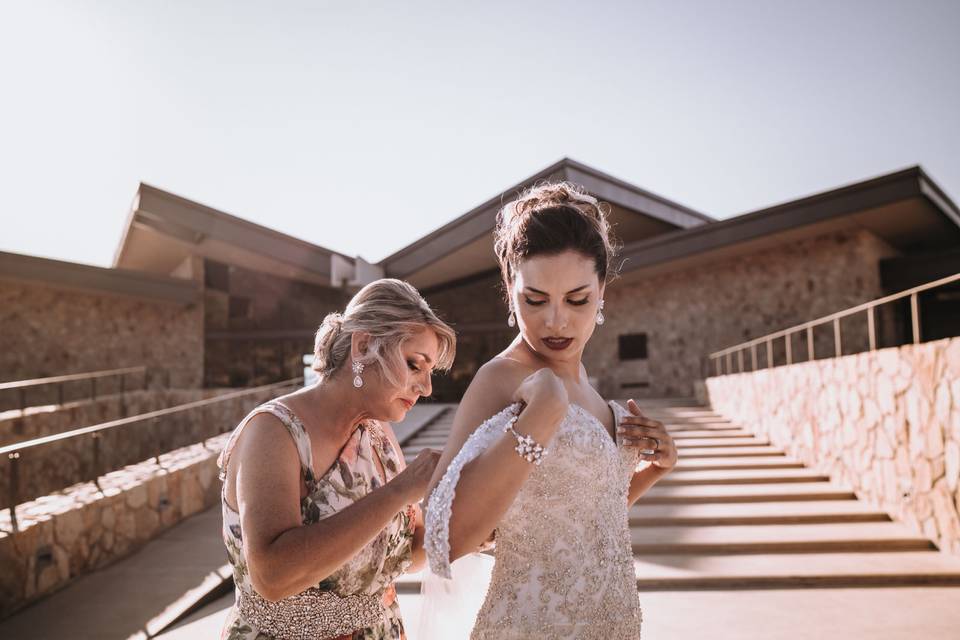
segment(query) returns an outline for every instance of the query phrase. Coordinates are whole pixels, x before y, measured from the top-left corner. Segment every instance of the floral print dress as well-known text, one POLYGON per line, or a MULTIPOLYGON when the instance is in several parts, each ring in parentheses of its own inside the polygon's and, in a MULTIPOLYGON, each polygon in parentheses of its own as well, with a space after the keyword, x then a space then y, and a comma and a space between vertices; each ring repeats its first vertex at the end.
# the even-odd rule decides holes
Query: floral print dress
MULTIPOLYGON (((330 638, 338 640, 406 640, 393 581, 410 565, 416 512, 413 504, 396 514, 381 533, 345 564, 318 584, 302 593, 271 603, 262 598, 252 587, 245 560, 239 514, 226 502, 225 489, 222 493, 223 534, 236 585, 237 602, 229 614, 221 636, 225 640, 296 640, 310 638, 330 638)), ((373 457, 378 457, 388 482, 401 471, 400 454, 375 422, 362 424, 353 433, 330 468, 319 478, 313 468, 309 436, 299 418, 286 406, 278 401, 270 401, 256 408, 238 425, 219 458, 220 476, 224 481, 227 463, 238 435, 252 417, 260 413, 270 413, 282 422, 297 446, 302 473, 307 491, 300 504, 303 525, 315 523, 349 506, 384 483, 373 457)))

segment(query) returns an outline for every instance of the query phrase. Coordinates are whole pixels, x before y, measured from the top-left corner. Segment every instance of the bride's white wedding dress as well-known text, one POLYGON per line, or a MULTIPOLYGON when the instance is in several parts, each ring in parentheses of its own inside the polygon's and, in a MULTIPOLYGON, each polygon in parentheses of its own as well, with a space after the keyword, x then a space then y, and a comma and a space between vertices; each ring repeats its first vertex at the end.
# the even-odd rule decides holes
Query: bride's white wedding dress
MULTIPOLYGON (((642 617, 637 593, 628 520, 627 491, 639 458, 635 448, 626 448, 614 441, 595 415, 572 403, 548 447, 549 453, 533 471, 497 527, 495 561, 489 586, 470 636, 472 640, 534 638, 639 639, 642 617)), ((517 405, 511 405, 485 422, 467 440, 431 496, 427 506, 425 543, 430 569, 437 575, 450 578, 448 529, 455 489, 463 466, 500 438, 517 405)), ((618 424, 627 411, 615 403, 609 403, 618 424)), ((425 601, 426 610, 435 613, 425 601)), ((454 589, 470 588, 462 584, 454 589)))

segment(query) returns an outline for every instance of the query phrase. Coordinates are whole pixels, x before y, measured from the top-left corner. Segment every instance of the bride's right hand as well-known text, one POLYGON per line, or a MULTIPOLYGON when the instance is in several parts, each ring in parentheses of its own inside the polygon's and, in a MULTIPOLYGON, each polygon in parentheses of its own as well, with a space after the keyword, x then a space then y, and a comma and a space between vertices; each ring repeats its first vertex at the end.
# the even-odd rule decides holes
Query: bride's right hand
POLYGON ((569 402, 566 389, 559 377, 550 368, 541 368, 523 380, 513 395, 513 402, 522 402, 525 406, 525 410, 530 410, 538 413, 543 412, 553 416, 558 420, 566 413, 569 402))

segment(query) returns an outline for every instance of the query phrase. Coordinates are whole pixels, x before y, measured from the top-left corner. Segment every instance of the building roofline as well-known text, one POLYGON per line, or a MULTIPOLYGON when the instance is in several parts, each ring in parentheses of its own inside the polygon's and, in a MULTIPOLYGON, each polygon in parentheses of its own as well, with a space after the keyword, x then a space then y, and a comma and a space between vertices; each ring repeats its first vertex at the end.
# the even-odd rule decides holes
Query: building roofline
POLYGON ((761 237, 841 217, 912 197, 925 196, 947 219, 960 229, 960 212, 952 201, 924 172, 918 165, 824 191, 701 226, 669 232, 665 234, 625 245, 620 256, 625 259, 623 273, 656 264, 668 262, 761 237))
POLYGON ((24 282, 38 283, 55 288, 65 288, 98 293, 106 292, 117 295, 186 305, 198 301, 200 294, 199 285, 193 281, 169 277, 138 271, 115 268, 106 268, 21 254, 0 251, 0 278, 24 282))
MULTIPOLYGON (((713 218, 602 172, 580 162, 565 157, 504 190, 458 217, 381 260, 378 264, 388 270, 390 264, 413 255, 458 229, 471 224, 476 228, 467 230, 469 237, 463 240, 450 242, 446 251, 432 253, 417 269, 439 259, 476 238, 478 231, 488 232, 493 229, 492 219, 485 224, 479 219, 499 208, 508 194, 516 193, 529 186, 554 175, 577 182, 586 177, 598 181, 593 185, 587 185, 588 191, 593 186, 608 192, 600 194, 604 200, 633 209, 637 208, 637 202, 626 202, 631 199, 654 205, 652 211, 643 211, 644 214, 678 226, 692 226, 713 222, 713 218)), ((393 274, 402 277, 408 273, 393 274)))
POLYGON ((134 198, 122 237, 114 256, 113 265, 118 265, 123 255, 131 228, 138 222, 143 222, 141 214, 146 213, 159 220, 158 226, 171 225, 186 231, 196 239, 210 237, 297 267, 312 270, 309 265, 295 259, 297 255, 312 254, 322 259, 321 264, 327 269, 318 273, 328 276, 329 262, 330 257, 336 255, 352 262, 354 258, 222 211, 141 181, 134 198), (140 209, 145 196, 163 199, 200 216, 173 216, 156 211, 140 209), (264 252, 265 246, 271 246, 282 250, 264 252))

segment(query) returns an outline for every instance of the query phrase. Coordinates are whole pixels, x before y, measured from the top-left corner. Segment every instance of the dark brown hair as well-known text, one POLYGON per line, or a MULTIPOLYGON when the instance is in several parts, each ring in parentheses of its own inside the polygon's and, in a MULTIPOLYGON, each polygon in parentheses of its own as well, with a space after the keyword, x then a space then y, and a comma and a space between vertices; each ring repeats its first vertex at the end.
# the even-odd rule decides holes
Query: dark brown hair
POLYGON ((600 202, 580 187, 568 182, 554 182, 535 185, 501 208, 496 217, 494 249, 500 266, 504 287, 509 299, 509 288, 515 277, 517 267, 522 260, 537 255, 550 255, 572 250, 594 260, 596 272, 602 285, 614 276, 612 262, 617 249, 616 241, 612 236, 608 219, 609 205, 600 202))

